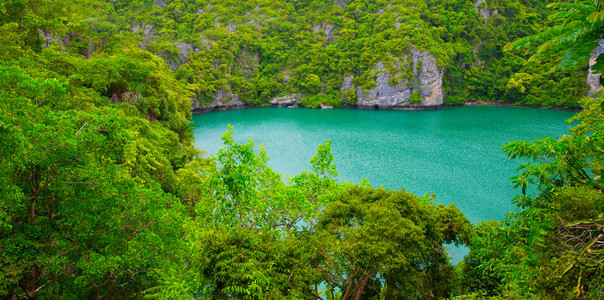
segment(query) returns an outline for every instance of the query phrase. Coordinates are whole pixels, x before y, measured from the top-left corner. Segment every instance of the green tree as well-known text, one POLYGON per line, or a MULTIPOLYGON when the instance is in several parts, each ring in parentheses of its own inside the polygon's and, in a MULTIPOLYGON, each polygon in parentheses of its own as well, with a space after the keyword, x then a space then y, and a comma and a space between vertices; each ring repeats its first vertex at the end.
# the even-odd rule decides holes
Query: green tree
MULTIPOLYGON (((3 154, 2 166, 5 170, 2 179, 8 189, 3 191, 2 208, 3 224, 0 235, 2 282, 0 294, 4 296, 43 297, 61 296, 75 299, 85 297, 125 297, 134 295, 154 283, 154 269, 179 263, 182 214, 177 199, 163 192, 157 183, 152 182, 142 185, 124 171, 124 166, 113 162, 124 159, 118 153, 135 138, 129 134, 123 119, 118 116, 96 115, 73 111, 56 111, 33 105, 29 99, 13 94, 1 94, 0 108, 3 127, 8 133, 8 145, 15 144, 20 151, 17 155, 3 154), (175 252, 163 252, 168 248, 175 252)), ((2 148, 10 153, 12 149, 2 148)))
POLYGON ((603 240, 604 204, 602 175, 604 159, 604 126, 602 118, 601 99, 584 98, 581 103, 587 109, 572 118, 582 122, 573 128, 573 133, 556 140, 548 138, 533 142, 519 141, 503 146, 510 158, 522 158, 530 160, 518 169, 519 173, 512 178, 514 185, 521 193, 513 201, 520 210, 511 214, 504 223, 483 227, 483 231, 471 244, 472 253, 466 260, 468 265, 472 265, 491 278, 502 278, 501 287, 493 286, 492 280, 484 281, 490 285, 476 288, 488 291, 499 290, 508 295, 515 297, 568 298, 579 299, 601 297, 603 292, 602 276, 604 258, 601 246, 603 240), (478 259, 480 263, 472 262, 468 259, 478 259))
POLYGON ((471 224, 455 206, 434 205, 427 197, 422 199, 404 191, 387 191, 382 188, 376 189, 366 186, 353 186, 342 193, 333 201, 328 203, 319 220, 316 232, 309 237, 306 252, 314 254, 310 263, 321 272, 323 281, 328 285, 333 297, 338 290, 342 299, 357 299, 374 297, 381 295, 387 298, 428 297, 449 297, 454 289, 456 272, 449 262, 443 245, 447 243, 466 244, 471 234, 471 224))
POLYGON ((316 219, 320 211, 329 200, 342 189, 334 182, 337 173, 329 142, 318 147, 317 154, 311 160, 312 172, 307 171, 283 181, 283 177, 267 166, 268 158, 263 148, 258 151, 252 141, 242 145, 234 141, 232 128, 229 128, 222 137, 224 144, 215 157, 215 162, 194 162, 178 172, 181 182, 181 190, 187 191, 183 201, 194 203, 196 216, 204 227, 215 222, 232 227, 245 227, 284 230, 283 234, 287 234, 290 230, 298 230, 316 223, 316 219))
MULTIPOLYGON (((553 27, 541 33, 523 38, 510 43, 505 46, 505 50, 516 49, 534 49, 537 51, 529 58, 533 60, 547 58, 552 55, 564 52, 564 56, 560 64, 563 67, 579 64, 583 64, 588 61, 593 51, 599 44, 595 41, 601 38, 602 32, 604 32, 604 2, 601 0, 581 0, 573 2, 556 2, 548 4, 547 7, 560 10, 550 16, 550 20, 555 23, 553 27)), ((596 64, 592 67, 595 71, 600 72, 604 69, 604 58, 598 58, 596 64)))
POLYGON ((303 82, 300 83, 300 84, 304 91, 310 94, 315 94, 319 92, 321 85, 320 77, 315 74, 308 74, 303 82))
POLYGON ((528 87, 533 79, 533 78, 530 74, 522 73, 515 73, 509 80, 507 85, 506 86, 506 90, 509 91, 513 91, 517 93, 524 94, 527 92, 527 85, 528 87))
POLYGON ((422 99, 418 92, 416 90, 411 96, 409 100, 410 103, 413 104, 420 104, 422 103, 422 99))

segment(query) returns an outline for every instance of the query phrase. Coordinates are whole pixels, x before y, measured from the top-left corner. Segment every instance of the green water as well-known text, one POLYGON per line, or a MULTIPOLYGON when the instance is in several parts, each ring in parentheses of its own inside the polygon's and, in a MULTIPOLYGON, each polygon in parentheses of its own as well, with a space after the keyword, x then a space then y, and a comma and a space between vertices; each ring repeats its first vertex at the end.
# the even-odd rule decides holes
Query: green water
POLYGON ((316 147, 328 139, 332 140, 332 151, 338 167, 339 180, 357 183, 365 177, 374 187, 383 186, 389 189, 405 189, 421 196, 427 193, 436 194, 437 202, 447 204, 454 202, 473 223, 486 219, 503 219, 506 213, 515 209, 510 201, 516 194, 509 179, 520 162, 508 160, 499 146, 515 140, 533 140, 545 137, 559 137, 568 133, 569 125, 564 121, 572 116, 574 112, 543 110, 527 108, 477 106, 473 107, 457 107, 428 111, 387 111, 344 109, 320 110, 316 109, 262 108, 215 112, 193 116, 196 146, 214 155, 221 146, 220 136, 227 128, 227 124, 233 125, 236 141, 244 143, 251 139, 266 146, 271 168, 282 174, 297 174, 310 167, 309 160, 316 152, 316 147))

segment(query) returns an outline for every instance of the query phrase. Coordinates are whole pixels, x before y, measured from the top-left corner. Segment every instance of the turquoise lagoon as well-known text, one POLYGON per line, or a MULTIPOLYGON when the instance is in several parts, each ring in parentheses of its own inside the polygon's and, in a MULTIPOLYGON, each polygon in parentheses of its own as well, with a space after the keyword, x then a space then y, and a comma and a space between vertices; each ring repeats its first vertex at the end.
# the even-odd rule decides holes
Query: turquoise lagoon
POLYGON ((269 165, 278 173, 295 175, 310 167, 309 160, 316 152, 316 146, 330 139, 339 174, 338 180, 358 183, 365 177, 375 187, 382 186, 388 189, 405 189, 417 195, 435 194, 437 203, 455 203, 473 223, 488 219, 503 219, 506 213, 516 209, 510 202, 518 191, 512 189, 511 177, 522 161, 508 159, 500 146, 515 140, 534 140, 546 137, 558 138, 567 133, 570 125, 566 122, 575 112, 536 109, 519 107, 483 106, 467 106, 425 111, 400 111, 347 109, 261 108, 212 112, 193 116, 196 146, 208 152, 208 156, 217 153, 222 144, 220 138, 229 124, 233 126, 235 141, 244 143, 251 139, 258 145, 263 144, 270 158, 269 165))

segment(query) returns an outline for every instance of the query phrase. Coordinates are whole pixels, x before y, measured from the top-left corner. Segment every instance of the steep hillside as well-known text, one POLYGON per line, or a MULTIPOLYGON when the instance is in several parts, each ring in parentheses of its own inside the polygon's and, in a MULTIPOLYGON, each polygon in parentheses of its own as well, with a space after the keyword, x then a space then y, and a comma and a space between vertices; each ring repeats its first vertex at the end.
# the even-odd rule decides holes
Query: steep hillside
POLYGON ((285 105, 300 103, 307 106, 330 105, 356 105, 362 107, 426 107, 475 101, 496 101, 538 106, 577 107, 577 99, 586 93, 587 66, 561 70, 554 67, 560 58, 527 63, 524 53, 503 53, 502 47, 514 39, 536 33, 548 25, 543 1, 491 0, 474 2, 469 0, 331 1, 149 1, 107 1, 108 16, 95 21, 95 34, 103 39, 106 47, 123 44, 148 50, 163 58, 179 79, 195 93, 193 109, 264 104, 285 105))

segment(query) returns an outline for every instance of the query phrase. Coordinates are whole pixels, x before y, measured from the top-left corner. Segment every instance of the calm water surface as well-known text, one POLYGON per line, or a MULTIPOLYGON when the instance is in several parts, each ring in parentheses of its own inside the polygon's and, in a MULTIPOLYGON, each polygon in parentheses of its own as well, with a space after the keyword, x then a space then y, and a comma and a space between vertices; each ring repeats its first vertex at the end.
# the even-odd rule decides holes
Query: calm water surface
POLYGON ((510 201, 516 194, 509 179, 521 161, 509 161, 500 146, 514 140, 533 140, 550 136, 556 138, 568 133, 569 124, 565 122, 575 112, 543 110, 527 108, 478 106, 474 107, 455 107, 429 111, 387 111, 344 109, 320 110, 316 109, 260 108, 215 112, 193 116, 196 146, 207 151, 209 155, 217 153, 221 146, 220 137, 230 123, 234 128, 234 137, 237 142, 244 143, 251 139, 258 144, 264 144, 270 158, 269 165, 278 173, 295 175, 310 167, 309 160, 316 152, 316 147, 328 139, 332 139, 332 150, 339 172, 339 180, 357 183, 366 177, 374 187, 383 186, 389 189, 405 189, 420 196, 427 193, 436 194, 437 202, 448 204, 454 202, 473 224, 486 219, 503 219, 506 213, 515 209, 510 201))

